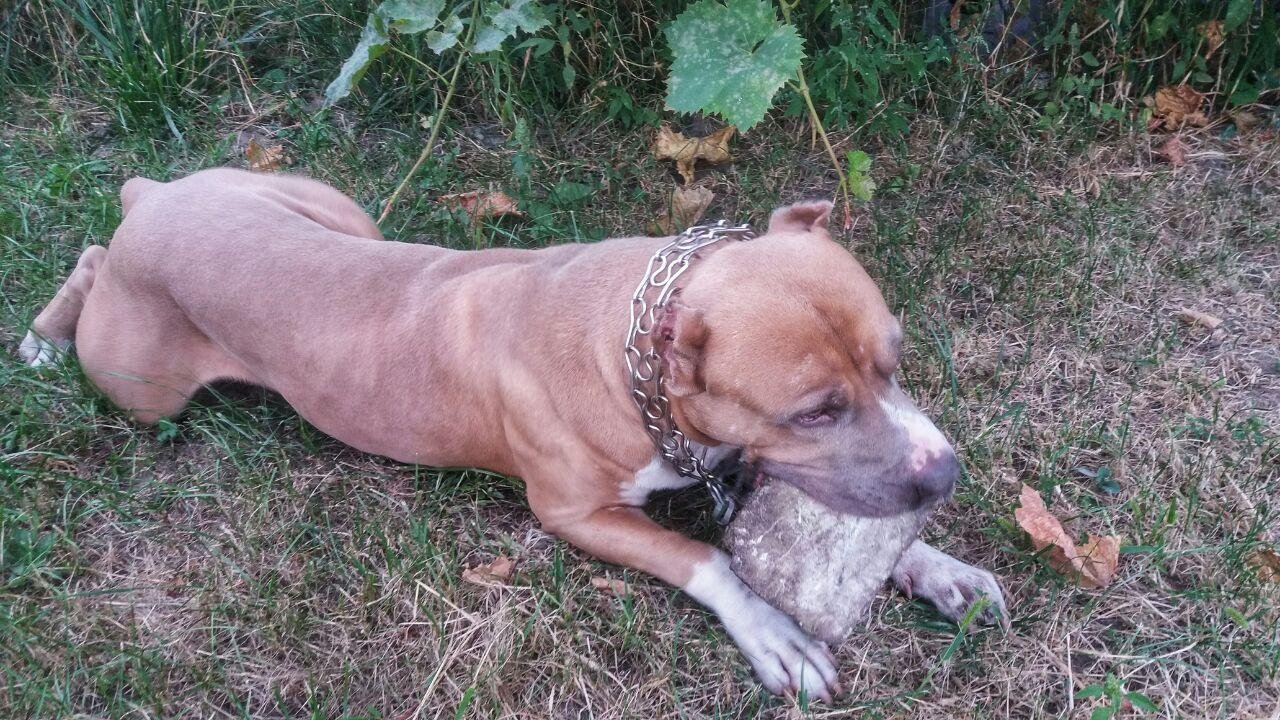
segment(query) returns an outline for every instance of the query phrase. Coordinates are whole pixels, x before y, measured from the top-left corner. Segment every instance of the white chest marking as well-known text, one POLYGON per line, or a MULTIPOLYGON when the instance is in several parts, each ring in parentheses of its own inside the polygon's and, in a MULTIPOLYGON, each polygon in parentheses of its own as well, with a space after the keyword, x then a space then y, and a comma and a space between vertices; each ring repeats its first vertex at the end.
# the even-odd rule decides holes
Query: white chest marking
MULTIPOLYGON (((654 491, 680 489, 695 484, 696 480, 679 475, 671 465, 655 455, 649 464, 637 471, 632 481, 621 486, 619 493, 620 503, 638 507, 644 505, 650 493, 654 491)), ((708 448, 695 443, 693 451, 702 453, 704 465, 710 469, 737 450, 733 446, 722 445, 708 448)))
POLYGON ((694 479, 679 475, 671 465, 665 462, 659 457, 655 456, 651 462, 637 472, 631 482, 623 484, 619 489, 620 503, 633 506, 643 506, 651 492, 661 490, 667 490, 683 488, 696 483, 694 479))

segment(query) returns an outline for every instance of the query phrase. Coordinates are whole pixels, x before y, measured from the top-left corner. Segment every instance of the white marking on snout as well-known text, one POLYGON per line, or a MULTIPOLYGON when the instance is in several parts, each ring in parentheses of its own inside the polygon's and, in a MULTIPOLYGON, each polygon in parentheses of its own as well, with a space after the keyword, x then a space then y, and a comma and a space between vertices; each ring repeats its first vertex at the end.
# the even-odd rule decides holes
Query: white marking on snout
POLYGON ((926 416, 915 409, 894 404, 881 399, 879 403, 888 418, 894 423, 903 429, 912 448, 910 459, 912 471, 921 471, 931 458, 949 452, 954 452, 946 438, 926 416))

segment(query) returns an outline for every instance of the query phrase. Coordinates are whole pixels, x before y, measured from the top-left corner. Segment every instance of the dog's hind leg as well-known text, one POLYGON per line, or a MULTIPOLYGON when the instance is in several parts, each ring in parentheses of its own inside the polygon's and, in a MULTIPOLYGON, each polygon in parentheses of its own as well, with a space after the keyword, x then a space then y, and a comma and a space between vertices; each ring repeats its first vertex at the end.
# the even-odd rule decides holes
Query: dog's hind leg
POLYGON ((106 256, 107 248, 94 244, 83 251, 73 271, 46 307, 37 315, 18 350, 20 357, 30 365, 36 366, 52 362, 68 350, 75 338, 76 328, 86 300, 94 284, 99 267, 106 256))
POLYGON ((116 277, 109 262, 84 308, 77 331, 76 350, 81 366, 89 380, 136 421, 146 424, 178 414, 201 387, 219 379, 238 379, 250 382, 257 382, 242 365, 217 347, 187 319, 168 296, 131 284, 116 277))

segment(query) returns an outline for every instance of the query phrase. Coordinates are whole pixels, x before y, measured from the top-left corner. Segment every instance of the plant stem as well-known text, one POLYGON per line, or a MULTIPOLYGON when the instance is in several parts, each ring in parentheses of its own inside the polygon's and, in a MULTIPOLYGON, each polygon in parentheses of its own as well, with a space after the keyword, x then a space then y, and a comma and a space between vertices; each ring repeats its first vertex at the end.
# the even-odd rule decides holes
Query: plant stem
MULTIPOLYGON (((812 100, 802 67, 797 67, 796 81, 792 84, 794 89, 798 91, 804 101, 812 124, 821 139, 833 167, 839 178, 839 191, 843 202, 844 216, 845 223, 849 222, 851 210, 850 205, 848 178, 830 142, 828 135, 812 100)), ((799 1, 781 0, 780 4, 785 22, 791 23, 791 10, 799 1)))
POLYGON ((377 222, 380 226, 384 222, 390 213, 396 201, 403 192, 412 178, 431 153, 443 123, 446 113, 455 91, 460 70, 467 56, 466 52, 462 51, 459 56, 451 75, 444 100, 438 110, 427 141, 419 156, 408 172, 386 201, 377 222))
POLYGON ((843 169, 812 101, 802 70, 797 70, 799 84, 795 86, 804 100, 809 113, 811 122, 813 123, 836 172, 840 180, 840 187, 847 210, 849 199, 847 177, 843 169))

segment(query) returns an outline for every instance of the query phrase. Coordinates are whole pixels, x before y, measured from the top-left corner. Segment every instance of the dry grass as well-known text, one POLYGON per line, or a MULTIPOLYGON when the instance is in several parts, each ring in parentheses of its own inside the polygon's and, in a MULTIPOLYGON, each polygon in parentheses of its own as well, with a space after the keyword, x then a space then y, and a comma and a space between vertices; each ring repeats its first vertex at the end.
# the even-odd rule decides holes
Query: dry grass
MULTIPOLYGON (((1077 151, 1060 142, 921 123, 906 152, 879 154, 880 196, 847 239, 903 314, 910 336, 905 382, 961 448, 969 472, 956 504, 942 511, 925 532, 938 546, 1002 576, 1015 618, 1011 632, 962 632, 923 606, 886 593, 867 629, 839 650, 846 697, 835 707, 800 707, 765 695, 715 620, 671 588, 589 559, 539 530, 512 481, 482 473, 408 468, 344 449, 306 426, 276 399, 237 387, 206 397, 174 427, 134 429, 85 386, 74 367, 40 373, 0 359, 5 582, 0 588, 0 715, 35 717, 921 717, 1086 717, 1099 701, 1074 696, 1109 677, 1154 699, 1164 717, 1272 717, 1279 707, 1276 587, 1259 582, 1246 560, 1259 544, 1275 545, 1280 425, 1280 148, 1256 134, 1228 142, 1197 140, 1188 165, 1175 170, 1154 157, 1150 138, 1124 138, 1077 151), (1109 589, 1088 592, 1065 585, 1035 558, 1011 519, 1022 481, 1046 491, 1054 512, 1076 529, 1113 532, 1126 538, 1120 573, 1109 589), (487 587, 461 581, 461 569, 499 555, 520 561, 508 585, 487 587), (593 588, 592 576, 626 577, 636 594, 622 599, 593 588), (1214 332, 1176 319, 1181 307, 1223 318, 1214 332), (1106 468, 1117 487, 1111 493, 1085 475, 1106 468), (899 192, 884 188, 915 171, 899 192)), ((170 159, 144 143, 103 143, 82 134, 93 112, 31 100, 6 119, 2 329, 9 349, 83 242, 104 242, 113 225, 112 189, 132 173, 178 173, 228 160, 215 139, 170 159)), ((671 181, 644 156, 642 134, 603 144, 591 133, 537 138, 541 178, 530 191, 548 203, 551 221, 470 234, 422 195, 398 213, 394 233, 459 244, 548 241, 629 231, 661 205, 671 181), (549 191, 564 178, 594 187, 591 199, 556 205, 549 191)), ((776 126, 738 144, 738 163, 704 179, 719 195, 711 213, 760 221, 775 203, 824 192, 823 159, 776 126)), ((303 168, 372 202, 412 145, 372 130, 350 142, 307 144, 314 128, 259 113, 255 132, 284 139, 303 168)), ((463 139, 433 191, 506 183, 513 151, 463 139)), ((711 533, 697 492, 662 499, 656 510, 667 522, 703 537, 711 533)))

